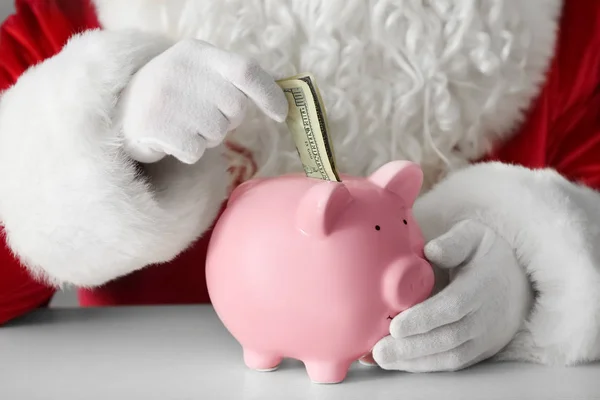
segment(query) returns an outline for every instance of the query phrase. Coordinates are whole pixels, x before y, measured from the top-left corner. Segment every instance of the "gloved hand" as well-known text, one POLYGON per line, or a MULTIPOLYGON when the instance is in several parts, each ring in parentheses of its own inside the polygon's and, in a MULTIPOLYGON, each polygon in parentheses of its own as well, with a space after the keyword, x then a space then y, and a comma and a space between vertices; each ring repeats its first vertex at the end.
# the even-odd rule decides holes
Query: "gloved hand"
POLYGON ((467 367, 494 355, 510 342, 524 322, 531 307, 533 295, 527 276, 516 260, 515 255, 507 242, 488 227, 474 220, 465 220, 453 226, 449 231, 425 245, 425 254, 431 263, 450 272, 450 284, 436 295, 396 316, 391 323, 390 330, 391 335, 384 338, 373 348, 373 358, 382 369, 415 372, 454 371, 467 367))
POLYGON ((186 164, 194 164, 200 159, 206 149, 218 146, 227 133, 239 126, 245 115, 247 104, 250 98, 268 117, 280 122, 285 120, 289 108, 284 93, 271 76, 254 61, 218 48, 201 41, 189 39, 179 42, 144 66, 133 78, 122 95, 118 107, 118 118, 121 122, 126 149, 133 159, 146 163, 155 162, 170 154, 186 164))

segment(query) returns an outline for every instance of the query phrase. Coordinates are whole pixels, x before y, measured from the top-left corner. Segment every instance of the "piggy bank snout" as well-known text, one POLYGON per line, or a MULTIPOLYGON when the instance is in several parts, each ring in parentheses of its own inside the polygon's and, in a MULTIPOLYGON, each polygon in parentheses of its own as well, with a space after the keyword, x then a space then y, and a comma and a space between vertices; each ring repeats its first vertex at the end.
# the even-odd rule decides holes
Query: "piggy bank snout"
POLYGON ((434 276, 432 266, 421 258, 415 257, 409 260, 405 259, 397 261, 390 266, 384 276, 383 289, 384 298, 389 307, 396 311, 401 312, 427 299, 433 289, 434 281, 434 276))

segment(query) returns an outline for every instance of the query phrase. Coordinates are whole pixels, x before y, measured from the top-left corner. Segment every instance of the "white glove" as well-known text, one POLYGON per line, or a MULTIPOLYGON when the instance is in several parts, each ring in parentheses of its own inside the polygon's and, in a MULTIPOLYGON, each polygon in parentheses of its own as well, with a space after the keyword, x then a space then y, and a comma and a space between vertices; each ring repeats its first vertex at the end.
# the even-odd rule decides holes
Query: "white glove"
POLYGON ((437 267, 450 270, 450 284, 438 294, 395 317, 391 323, 390 330, 391 335, 384 338, 373 348, 373 358, 383 369, 415 372, 454 371, 467 367, 492 356, 508 344, 524 322, 532 303, 532 291, 527 276, 518 264, 511 248, 507 242, 486 226, 472 220, 466 220, 457 224, 446 233, 425 245, 425 256, 437 267))
POLYGON ((245 115, 249 98, 270 118, 282 122, 287 117, 288 105, 284 93, 271 76, 254 61, 218 48, 201 41, 190 39, 179 42, 144 66, 134 77, 122 95, 118 106, 127 152, 138 161, 148 163, 157 161, 170 154, 186 164, 194 164, 200 159, 206 149, 218 146, 227 133, 239 126, 245 115))

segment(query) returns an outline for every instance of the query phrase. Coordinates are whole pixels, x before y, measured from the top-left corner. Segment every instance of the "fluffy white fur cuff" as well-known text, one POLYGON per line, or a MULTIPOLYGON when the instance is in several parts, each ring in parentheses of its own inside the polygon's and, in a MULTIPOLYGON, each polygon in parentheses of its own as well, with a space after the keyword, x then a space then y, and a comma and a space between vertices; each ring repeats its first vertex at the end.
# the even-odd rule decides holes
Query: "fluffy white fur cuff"
POLYGON ((535 304, 522 329, 497 358, 508 360, 522 360, 550 364, 570 365, 600 358, 600 245, 600 194, 587 188, 571 183, 552 170, 533 170, 497 163, 475 165, 453 174, 420 199, 415 206, 415 214, 428 240, 437 237, 461 220, 474 219, 489 226, 510 243, 520 264, 526 271, 536 292, 535 304))
POLYGON ((112 116, 120 93, 140 67, 172 45, 162 37, 142 33, 93 31, 74 37, 58 55, 28 70, 14 86, 2 95, 0 107, 0 216, 10 248, 34 274, 54 284, 70 283, 80 286, 95 286, 149 265, 170 260, 183 250, 210 226, 226 193, 227 178, 225 165, 218 150, 209 151, 196 165, 183 165, 169 158, 158 163, 144 166, 143 174, 124 152, 119 127, 113 125, 112 116))

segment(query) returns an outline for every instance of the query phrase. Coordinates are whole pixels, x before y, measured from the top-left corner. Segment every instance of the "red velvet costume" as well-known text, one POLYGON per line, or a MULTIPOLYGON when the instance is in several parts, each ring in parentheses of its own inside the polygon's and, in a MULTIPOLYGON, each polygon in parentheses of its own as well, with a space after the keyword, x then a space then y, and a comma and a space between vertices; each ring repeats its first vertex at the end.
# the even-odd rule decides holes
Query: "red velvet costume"
MULTIPOLYGON (((552 167, 573 181, 580 181, 593 188, 600 189, 600 1, 565 1, 555 55, 542 91, 532 106, 525 122, 509 141, 500 145, 488 158, 533 168, 552 167)), ((85 30, 99 28, 94 6, 86 0, 16 0, 17 11, 3 23, 0 35, 0 91, 9 88, 26 69, 56 54, 72 35, 85 30)), ((209 233, 170 264, 150 267, 94 290, 79 290, 81 306, 140 304, 201 303, 209 301, 205 285, 203 265, 209 233)), ((4 245, 0 252, 0 324, 36 308, 46 306, 56 290, 34 281, 4 245)))

